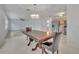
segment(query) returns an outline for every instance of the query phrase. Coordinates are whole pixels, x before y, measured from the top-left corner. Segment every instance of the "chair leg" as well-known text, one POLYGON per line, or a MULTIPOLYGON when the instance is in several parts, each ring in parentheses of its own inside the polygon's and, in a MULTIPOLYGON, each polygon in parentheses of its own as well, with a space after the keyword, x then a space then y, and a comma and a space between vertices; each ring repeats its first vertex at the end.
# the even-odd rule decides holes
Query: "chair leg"
POLYGON ((43 49, 42 50, 42 54, 44 54, 43 49))
POLYGON ((30 39, 29 42, 27 45, 29 46, 31 43, 30 39))
POLYGON ((42 49, 42 55, 43 53, 48 54, 48 52, 46 51, 44 47, 42 49))
POLYGON ((54 54, 54 51, 52 51, 52 54, 54 54))
POLYGON ((59 52, 57 48, 57 50, 57 55, 59 52))
POLYGON ((27 35, 27 41, 29 37, 27 35))
POLYGON ((33 43, 33 39, 29 38, 29 40, 28 47, 31 43, 32 41, 33 43))

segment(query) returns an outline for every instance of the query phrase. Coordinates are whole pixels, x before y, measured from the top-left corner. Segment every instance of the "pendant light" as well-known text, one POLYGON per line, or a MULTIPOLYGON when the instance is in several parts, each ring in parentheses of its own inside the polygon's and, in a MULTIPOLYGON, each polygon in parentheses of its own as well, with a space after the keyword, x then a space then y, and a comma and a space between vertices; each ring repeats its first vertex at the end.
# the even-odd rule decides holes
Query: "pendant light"
POLYGON ((34 13, 33 13, 29 16, 33 19, 39 19, 39 14, 35 11, 39 9, 37 9, 37 4, 32 5, 34 6, 34 13))

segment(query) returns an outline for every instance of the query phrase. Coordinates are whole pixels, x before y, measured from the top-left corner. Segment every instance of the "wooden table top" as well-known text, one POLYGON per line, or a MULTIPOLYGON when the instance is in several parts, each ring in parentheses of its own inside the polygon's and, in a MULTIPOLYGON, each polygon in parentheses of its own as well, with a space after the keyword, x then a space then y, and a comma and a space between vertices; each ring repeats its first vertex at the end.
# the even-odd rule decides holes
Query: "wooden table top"
POLYGON ((36 41, 41 41, 42 42, 47 40, 53 37, 53 33, 49 33, 42 31, 37 30, 33 30, 31 31, 27 31, 29 32, 23 31, 23 33, 36 41))

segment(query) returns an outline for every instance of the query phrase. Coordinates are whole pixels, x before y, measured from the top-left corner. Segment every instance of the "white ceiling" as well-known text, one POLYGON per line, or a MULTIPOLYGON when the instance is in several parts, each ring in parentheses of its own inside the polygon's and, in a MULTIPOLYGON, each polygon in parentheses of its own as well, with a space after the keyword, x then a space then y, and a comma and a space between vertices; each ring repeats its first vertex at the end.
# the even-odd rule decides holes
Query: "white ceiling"
POLYGON ((35 6, 32 4, 7 4, 5 5, 6 9, 7 12, 11 19, 12 18, 21 17, 27 19, 25 20, 30 19, 31 19, 30 16, 30 14, 34 13, 38 13, 40 15, 40 19, 45 19, 49 17, 50 15, 53 19, 53 16, 57 15, 55 14, 62 11, 66 11, 66 5, 62 4, 38 4, 35 6), (27 9, 30 9, 30 11, 27 11, 27 9))

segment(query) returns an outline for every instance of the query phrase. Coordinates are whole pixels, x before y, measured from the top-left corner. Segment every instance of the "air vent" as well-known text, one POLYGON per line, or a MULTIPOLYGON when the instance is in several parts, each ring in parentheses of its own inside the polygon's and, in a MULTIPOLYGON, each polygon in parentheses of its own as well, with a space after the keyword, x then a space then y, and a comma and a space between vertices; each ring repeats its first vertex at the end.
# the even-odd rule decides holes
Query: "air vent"
POLYGON ((30 11, 30 9, 25 9, 28 11, 30 11))

